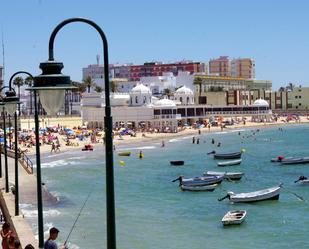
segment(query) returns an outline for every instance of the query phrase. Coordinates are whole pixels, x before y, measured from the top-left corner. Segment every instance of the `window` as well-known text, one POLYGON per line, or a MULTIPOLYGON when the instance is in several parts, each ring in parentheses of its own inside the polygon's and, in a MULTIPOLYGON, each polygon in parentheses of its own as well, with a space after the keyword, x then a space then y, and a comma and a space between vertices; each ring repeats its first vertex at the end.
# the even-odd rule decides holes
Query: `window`
POLYGON ((189 99, 191 98, 187 97, 187 104, 189 104, 189 99))
POLYGON ((146 101, 146 96, 144 96, 143 102, 145 105, 146 101))
POLYGON ((299 103, 299 106, 301 106, 301 103, 299 103))
POLYGON ((135 99, 135 103, 138 103, 138 97, 136 95, 135 99))
POLYGON ((182 104, 182 97, 179 98, 179 99, 182 104))
POLYGON ((298 96, 299 100, 301 97, 302 96, 298 96))
POLYGON ((299 96, 295 96, 295 99, 299 98, 297 97, 299 96))

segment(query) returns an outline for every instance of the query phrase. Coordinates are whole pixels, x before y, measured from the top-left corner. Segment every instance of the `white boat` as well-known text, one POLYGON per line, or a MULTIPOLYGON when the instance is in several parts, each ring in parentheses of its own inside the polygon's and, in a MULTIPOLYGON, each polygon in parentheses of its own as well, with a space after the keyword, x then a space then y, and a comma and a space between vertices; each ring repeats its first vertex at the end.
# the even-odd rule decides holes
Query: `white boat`
POLYGON ((222 222, 224 226, 229 225, 233 225, 240 224, 245 220, 246 214, 246 210, 234 210, 226 213, 222 219, 222 222))
POLYGON ((244 172, 222 172, 212 171, 208 171, 204 173, 204 175, 209 176, 224 176, 224 179, 231 180, 240 180, 244 174, 244 172))
POLYGON ((234 160, 222 162, 218 162, 217 165, 218 166, 224 167, 225 166, 239 165, 242 161, 242 159, 236 159, 238 160, 234 160))
POLYGON ((180 186, 182 190, 195 191, 214 191, 215 189, 219 184, 212 184, 210 185, 200 185, 196 186, 192 185, 182 185, 180 186))
POLYGON ((254 202, 268 200, 278 200, 279 198, 281 185, 278 186, 269 188, 252 192, 235 194, 234 192, 228 192, 226 196, 222 198, 219 199, 219 202, 220 201, 226 198, 229 198, 230 202, 238 203, 241 202, 254 202))

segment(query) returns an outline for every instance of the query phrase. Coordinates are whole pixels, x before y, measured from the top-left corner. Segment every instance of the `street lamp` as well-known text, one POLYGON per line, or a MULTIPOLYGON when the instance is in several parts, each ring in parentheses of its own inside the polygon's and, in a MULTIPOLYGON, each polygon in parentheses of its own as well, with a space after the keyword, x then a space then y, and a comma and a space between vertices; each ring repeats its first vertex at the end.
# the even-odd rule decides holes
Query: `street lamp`
MULTIPOLYGON (((17 119, 17 114, 16 112, 17 108, 17 104, 20 104, 19 99, 16 95, 16 93, 12 91, 11 92, 15 93, 15 96, 11 94, 13 96, 9 97, 11 98, 10 104, 8 104, 8 105, 11 110, 10 111, 14 110, 15 107, 14 116, 14 123, 15 129, 14 127, 15 145, 15 149, 14 147, 15 155, 15 216, 19 216, 19 187, 18 160, 18 133, 17 128, 18 130, 17 119)), ((9 90, 13 89, 12 86, 12 81, 15 76, 19 74, 25 74, 32 78, 34 77, 29 73, 24 71, 18 71, 12 75, 9 81, 9 90)))
MULTIPOLYGON (((5 118, 6 114, 11 115, 15 112, 16 114, 17 105, 19 102, 20 104, 19 99, 16 95, 15 91, 11 88, 10 84, 9 89, 9 90, 5 92, 5 96, 0 98, 2 98, 2 102, 1 102, 3 118, 4 139, 4 143, 5 173, 5 190, 7 194, 9 191, 8 166, 7 151, 6 126, 6 120, 5 118)), ((15 188, 17 183, 18 186, 18 179, 16 183, 16 171, 15 173, 15 188)), ((0 93, 5 88, 7 88, 7 86, 0 88, 0 93)), ((16 151, 15 154, 15 160, 19 160, 16 156, 16 151)), ((15 132, 16 134, 16 130, 15 128, 15 132)), ((16 144, 15 147, 16 149, 16 144)), ((16 209, 15 212, 16 214, 16 209)))
MULTIPOLYGON (((68 23, 77 22, 87 23, 98 31, 103 42, 104 62, 105 97, 105 115, 104 122, 106 141, 106 192, 107 236, 107 249, 116 249, 115 218, 114 184, 113 153, 112 128, 112 122, 110 100, 109 66, 108 59, 108 45, 106 37, 103 31, 97 24, 90 20, 82 18, 72 18, 62 21, 53 31, 49 40, 49 58, 47 62, 39 64, 43 72, 42 74, 34 78, 34 85, 29 89, 39 93, 41 102, 45 110, 51 112, 55 113, 61 106, 59 102, 64 100, 64 90, 72 88, 70 78, 61 74, 61 70, 64 64, 54 61, 54 40, 59 30, 68 23)), ((39 228, 39 247, 43 247, 43 237, 42 206, 38 208, 39 228)), ((38 123, 37 110, 35 110, 35 115, 36 137, 38 137, 38 123)), ((37 170, 38 180, 40 180, 40 160, 37 160, 37 170)), ((38 204, 41 198, 38 191, 38 204)), ((37 150, 37 159, 39 156, 39 147, 37 150)), ((38 187, 42 183, 38 181, 38 187)), ((36 105, 36 95, 35 97, 35 107, 36 105)))

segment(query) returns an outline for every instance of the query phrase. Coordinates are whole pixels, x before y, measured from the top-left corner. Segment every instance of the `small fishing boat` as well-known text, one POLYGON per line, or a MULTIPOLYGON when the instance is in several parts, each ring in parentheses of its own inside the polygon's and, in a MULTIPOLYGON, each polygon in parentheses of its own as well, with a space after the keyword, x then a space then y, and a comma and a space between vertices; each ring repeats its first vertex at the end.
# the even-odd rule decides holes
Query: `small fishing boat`
POLYGON ((82 151, 93 151, 93 145, 89 144, 88 145, 84 145, 84 148, 82 148, 82 151))
POLYGON ((223 181, 224 177, 223 175, 219 176, 205 176, 189 178, 183 178, 183 176, 181 176, 171 182, 174 182, 179 181, 179 186, 185 185, 188 186, 202 186, 215 184, 219 184, 223 181))
POLYGON ((214 155, 214 159, 237 159, 241 158, 241 156, 242 152, 238 152, 226 153, 216 153, 216 151, 212 151, 212 152, 207 153, 208 155, 212 154, 214 155))
POLYGON ((206 176, 219 176, 223 175, 224 177, 224 179, 231 180, 240 180, 244 174, 243 172, 220 172, 212 171, 208 171, 203 174, 206 176))
POLYGON ((120 152, 119 151, 118 156, 130 156, 131 154, 131 152, 120 152))
POLYGON ((219 184, 215 183, 217 184, 203 185, 182 185, 180 186, 182 190, 193 191, 210 191, 208 192, 214 191, 217 186, 219 186, 219 184))
POLYGON ((217 166, 222 167, 228 166, 239 165, 242 161, 242 159, 236 159, 238 160, 234 160, 223 162, 219 162, 218 161, 217 166))
POLYGON ((170 161, 170 164, 175 166, 179 166, 184 165, 184 161, 170 161))
POLYGON ((222 223, 224 226, 229 225, 238 225, 242 223, 245 219, 247 213, 246 210, 232 210, 227 212, 222 219, 222 223))
POLYGON ((298 158, 288 158, 284 159, 281 161, 279 162, 283 165, 299 164, 304 164, 309 163, 309 157, 302 157, 298 158))
POLYGON ((272 157, 271 162, 280 162, 286 157, 282 156, 277 156, 279 157, 273 158, 272 157))
POLYGON ((304 176, 300 176, 298 180, 294 181, 294 183, 300 182, 298 183, 303 184, 305 184, 303 185, 309 184, 309 179, 308 178, 304 176))
POLYGON ((252 192, 235 194, 234 192, 228 192, 227 195, 222 198, 218 200, 221 201, 227 198, 232 202, 237 203, 246 202, 246 203, 250 202, 254 202, 268 200, 278 200, 279 198, 281 186, 282 185, 277 186, 265 189, 252 192))

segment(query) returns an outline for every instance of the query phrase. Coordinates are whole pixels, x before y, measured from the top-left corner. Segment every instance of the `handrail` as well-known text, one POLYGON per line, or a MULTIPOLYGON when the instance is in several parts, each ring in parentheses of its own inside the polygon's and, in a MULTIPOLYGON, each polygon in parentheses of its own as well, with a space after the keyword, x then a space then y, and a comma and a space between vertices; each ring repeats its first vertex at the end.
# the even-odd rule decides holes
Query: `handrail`
MULTIPOLYGON (((26 170, 28 174, 33 174, 33 163, 30 159, 25 153, 23 150, 22 152, 19 148, 18 153, 18 159, 21 164, 25 170, 26 170)), ((7 149, 8 155, 9 157, 14 158, 15 158, 15 155, 14 150, 9 149, 8 151, 7 149)), ((1 153, 4 153, 4 149, 2 145, 1 148, 1 153)))

